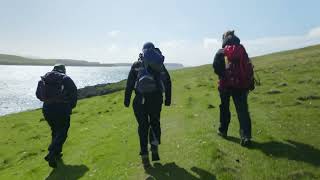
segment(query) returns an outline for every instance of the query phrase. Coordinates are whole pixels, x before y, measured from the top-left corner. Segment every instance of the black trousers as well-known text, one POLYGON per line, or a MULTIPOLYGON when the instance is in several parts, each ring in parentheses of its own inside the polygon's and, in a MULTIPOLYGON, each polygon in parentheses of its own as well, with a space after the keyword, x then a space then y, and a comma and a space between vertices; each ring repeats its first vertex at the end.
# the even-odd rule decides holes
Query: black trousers
POLYGON ((133 105, 134 112, 136 119, 138 123, 138 131, 140 143, 140 155, 147 155, 148 153, 148 139, 151 146, 151 151, 154 152, 158 151, 158 146, 161 142, 160 114, 162 106, 162 94, 156 94, 154 95, 146 96, 144 97, 140 95, 138 95, 134 98, 133 105))
POLYGON ((61 105, 63 106, 56 105, 54 106, 49 106, 43 108, 43 113, 46 120, 51 129, 51 143, 48 148, 49 152, 49 155, 53 156, 61 153, 62 152, 63 144, 65 143, 70 125, 70 111, 67 106, 61 105))
POLYGON ((221 102, 220 107, 220 124, 219 131, 225 133, 227 133, 231 117, 230 108, 230 97, 232 97, 233 101, 234 102, 237 114, 240 125, 240 134, 241 138, 251 138, 251 120, 250 115, 248 109, 248 105, 247 101, 248 97, 248 91, 246 90, 232 90, 228 89, 230 90, 219 90, 221 102))

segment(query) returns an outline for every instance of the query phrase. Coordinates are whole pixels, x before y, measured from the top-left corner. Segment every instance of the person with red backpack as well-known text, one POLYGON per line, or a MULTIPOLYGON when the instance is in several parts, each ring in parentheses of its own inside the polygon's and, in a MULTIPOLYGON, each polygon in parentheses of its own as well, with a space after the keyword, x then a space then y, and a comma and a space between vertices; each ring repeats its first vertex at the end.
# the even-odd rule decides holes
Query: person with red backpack
POLYGON ((218 75, 219 79, 219 86, 218 88, 220 96, 221 101, 220 108, 220 125, 218 130, 218 134, 226 139, 229 123, 230 123, 231 115, 229 107, 230 105, 230 96, 233 99, 240 124, 240 144, 243 146, 247 146, 251 144, 251 120, 248 109, 248 102, 247 102, 249 90, 254 90, 254 85, 253 66, 244 47, 240 44, 240 40, 234 33, 234 31, 228 31, 223 34, 223 38, 222 49, 218 50, 214 58, 213 66, 214 72, 218 75))
POLYGON ((135 116, 138 123, 138 131, 140 143, 140 154, 144 168, 150 167, 148 148, 149 143, 151 147, 152 157, 152 161, 156 161, 160 160, 158 150, 158 146, 161 142, 160 114, 161 112, 163 101, 163 92, 165 95, 165 100, 164 102, 165 106, 170 106, 171 102, 171 83, 170 76, 163 63, 164 61, 164 57, 159 49, 154 47, 153 43, 148 42, 144 44, 142 52, 139 56, 139 60, 135 62, 132 66, 128 76, 125 92, 124 103, 125 107, 129 107, 132 91, 135 90, 135 96, 133 102, 133 107, 135 116))
POLYGON ((52 71, 45 74, 38 83, 36 94, 37 98, 43 102, 43 106, 42 110, 44 117, 51 129, 51 133, 52 137, 50 146, 48 148, 49 153, 46 155, 45 159, 48 163, 50 167, 55 168, 57 167, 57 162, 62 156, 62 149, 63 145, 67 138, 68 130, 70 126, 70 116, 72 112, 72 109, 76 107, 77 101, 77 88, 73 81, 70 77, 66 75, 66 71, 65 66, 61 64, 56 64, 52 71))

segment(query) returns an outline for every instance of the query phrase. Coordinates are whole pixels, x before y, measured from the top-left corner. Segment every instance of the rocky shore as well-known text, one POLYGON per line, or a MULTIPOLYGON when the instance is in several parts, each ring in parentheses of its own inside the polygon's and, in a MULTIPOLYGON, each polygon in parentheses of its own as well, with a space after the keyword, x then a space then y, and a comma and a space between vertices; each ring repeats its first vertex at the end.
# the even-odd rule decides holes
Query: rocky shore
POLYGON ((99 96, 109 94, 118 91, 122 90, 125 88, 126 80, 122 80, 122 81, 114 83, 99 84, 97 85, 91 86, 87 86, 83 88, 78 89, 78 99, 82 99, 91 97, 95 96, 99 96))

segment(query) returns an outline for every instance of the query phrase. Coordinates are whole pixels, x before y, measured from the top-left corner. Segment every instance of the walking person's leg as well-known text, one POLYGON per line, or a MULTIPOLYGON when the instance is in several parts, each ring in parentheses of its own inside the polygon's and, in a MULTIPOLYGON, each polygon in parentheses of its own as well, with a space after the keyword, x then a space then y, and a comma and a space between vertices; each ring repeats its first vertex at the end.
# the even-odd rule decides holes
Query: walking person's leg
POLYGON ((150 126, 149 123, 149 119, 148 115, 145 110, 144 104, 141 104, 141 102, 135 98, 133 103, 133 107, 135 116, 138 123, 138 131, 140 143, 140 153, 142 160, 143 165, 146 167, 150 166, 150 164, 148 154, 148 135, 150 126))
POLYGON ((150 125, 149 140, 151 147, 152 157, 152 161, 156 161, 160 160, 160 158, 158 152, 158 146, 161 142, 161 134, 160 117, 160 112, 155 113, 151 114, 150 115, 150 125))
POLYGON ((68 131, 70 124, 70 115, 63 112, 54 111, 54 113, 49 112, 51 113, 45 112, 45 117, 50 127, 52 132, 51 131, 52 138, 51 143, 48 149, 49 151, 48 155, 44 158, 47 162, 48 160, 49 166, 55 168, 57 165, 56 161, 62 157, 62 153, 61 155, 63 145, 65 142, 67 137, 68 131))
POLYGON ((219 107, 220 109, 220 125, 218 130, 218 134, 223 137, 226 137, 227 135, 228 128, 230 121, 231 117, 230 108, 229 109, 230 103, 230 91, 226 90, 219 90, 220 97, 221 103, 219 107))
POLYGON ((49 151, 47 155, 46 155, 44 159, 49 162, 51 160, 52 162, 53 158, 54 144, 57 133, 56 123, 57 119, 54 112, 50 112, 53 111, 48 108, 43 108, 43 113, 44 117, 50 128, 51 132, 51 141, 48 147, 48 151, 49 151))
POLYGON ((53 145, 56 134, 56 129, 53 122, 55 121, 48 118, 46 118, 46 120, 51 130, 51 141, 48 147, 48 149, 49 153, 46 155, 44 159, 47 161, 49 160, 50 153, 53 149, 53 145))
POLYGON ((68 135, 68 131, 70 126, 70 116, 71 115, 67 114, 62 117, 61 119, 61 123, 59 123, 56 133, 55 140, 55 146, 54 153, 58 158, 62 156, 62 152, 63 146, 66 140, 68 135))
POLYGON ((247 97, 248 99, 248 91, 235 91, 232 96, 234 101, 238 117, 240 125, 240 129, 241 145, 248 145, 250 144, 251 136, 251 120, 248 108, 247 97))

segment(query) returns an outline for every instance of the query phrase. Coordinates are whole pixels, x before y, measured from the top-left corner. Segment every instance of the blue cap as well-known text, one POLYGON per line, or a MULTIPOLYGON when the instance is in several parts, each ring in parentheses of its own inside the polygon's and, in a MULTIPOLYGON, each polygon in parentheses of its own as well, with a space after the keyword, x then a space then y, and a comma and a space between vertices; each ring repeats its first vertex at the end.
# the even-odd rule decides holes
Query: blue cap
POLYGON ((142 50, 147 49, 154 49, 155 47, 153 43, 151 42, 146 42, 143 46, 142 50))

